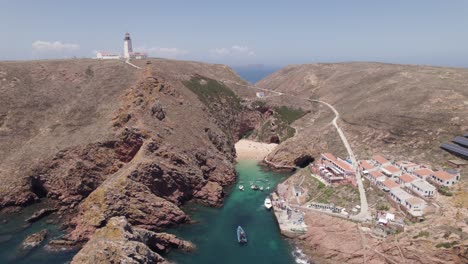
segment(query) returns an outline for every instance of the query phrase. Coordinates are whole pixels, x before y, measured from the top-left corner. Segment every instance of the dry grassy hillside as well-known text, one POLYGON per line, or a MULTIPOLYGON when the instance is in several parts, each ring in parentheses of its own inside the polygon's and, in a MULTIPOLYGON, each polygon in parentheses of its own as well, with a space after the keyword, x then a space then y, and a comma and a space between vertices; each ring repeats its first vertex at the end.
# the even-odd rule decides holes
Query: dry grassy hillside
MULTIPOLYGON (((365 159, 374 153, 382 153, 392 158, 402 158, 442 165, 450 155, 438 148, 440 144, 449 140, 454 136, 468 131, 468 69, 463 69, 375 63, 339 63, 335 64, 318 64, 289 66, 271 75, 257 83, 258 86, 305 98, 320 99, 333 105, 341 114, 340 123, 357 155, 365 159)), ((315 153, 326 148, 345 155, 343 148, 335 145, 340 143, 333 134, 333 129, 326 126, 333 116, 326 107, 293 98, 286 100, 278 98, 276 100, 288 101, 292 104, 311 107, 312 113, 295 123, 302 131, 297 138, 277 151, 277 160, 285 158, 296 149, 303 152, 305 147, 296 147, 299 141, 309 145, 307 150, 315 153), (323 133, 332 133, 325 137, 323 133)))

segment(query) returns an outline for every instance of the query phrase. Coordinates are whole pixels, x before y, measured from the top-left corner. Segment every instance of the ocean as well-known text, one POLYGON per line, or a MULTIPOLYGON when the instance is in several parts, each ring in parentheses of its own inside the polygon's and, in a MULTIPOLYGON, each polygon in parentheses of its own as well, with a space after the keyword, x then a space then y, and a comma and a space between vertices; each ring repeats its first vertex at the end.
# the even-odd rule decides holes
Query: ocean
POLYGON ((232 67, 235 72, 243 79, 247 81, 252 84, 254 84, 264 78, 273 73, 281 68, 282 67, 276 66, 255 65, 252 65, 248 66, 234 66, 232 67))

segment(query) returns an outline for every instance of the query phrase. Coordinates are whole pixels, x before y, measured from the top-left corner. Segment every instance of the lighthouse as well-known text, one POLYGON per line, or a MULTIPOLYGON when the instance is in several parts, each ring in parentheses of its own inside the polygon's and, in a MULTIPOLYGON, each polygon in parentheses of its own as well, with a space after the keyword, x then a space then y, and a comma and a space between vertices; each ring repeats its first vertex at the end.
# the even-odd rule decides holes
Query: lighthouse
POLYGON ((124 40, 124 58, 130 58, 131 54, 133 53, 132 46, 132 42, 130 36, 131 35, 127 32, 125 35, 124 40))

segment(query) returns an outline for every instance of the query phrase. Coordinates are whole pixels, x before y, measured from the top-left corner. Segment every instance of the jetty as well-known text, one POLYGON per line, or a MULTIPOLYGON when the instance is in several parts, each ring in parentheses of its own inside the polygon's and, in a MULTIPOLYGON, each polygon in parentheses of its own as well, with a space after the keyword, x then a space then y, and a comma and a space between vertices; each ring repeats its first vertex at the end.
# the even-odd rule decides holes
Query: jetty
POLYGON ((276 192, 271 193, 272 201, 272 209, 274 213, 276 218, 282 235, 291 238, 297 237, 306 233, 307 231, 307 226, 304 221, 304 213, 297 209, 290 206, 284 199, 280 198, 276 192))

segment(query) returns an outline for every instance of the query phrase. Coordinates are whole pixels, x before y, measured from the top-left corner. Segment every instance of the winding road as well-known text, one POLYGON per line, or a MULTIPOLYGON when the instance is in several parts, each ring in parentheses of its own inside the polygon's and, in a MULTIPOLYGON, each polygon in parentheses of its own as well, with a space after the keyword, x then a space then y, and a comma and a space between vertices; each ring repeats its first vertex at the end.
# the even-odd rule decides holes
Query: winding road
MULTIPOLYGON (((347 139, 343 131, 339 126, 337 122, 340 116, 339 112, 330 104, 324 101, 319 100, 307 99, 302 98, 298 96, 283 93, 258 87, 253 85, 248 85, 242 84, 229 80, 221 80, 224 82, 233 83, 242 86, 263 91, 267 91, 276 94, 276 96, 282 96, 280 95, 289 96, 301 100, 306 100, 312 103, 320 103, 325 105, 333 111, 335 115, 334 119, 331 122, 336 129, 347 151, 353 167, 355 172, 356 182, 357 183, 360 196, 360 202, 361 206, 359 214, 349 217, 353 220, 360 221, 360 222, 365 221, 371 218, 368 209, 368 204, 364 186, 362 180, 362 176, 359 170, 357 160, 347 139)), ((277 165, 267 160, 267 157, 265 157, 265 162, 272 165, 277 166, 277 165)), ((281 167, 296 168, 292 166, 283 166, 281 167)))
POLYGON ((334 113, 336 117, 332 121, 332 123, 335 127, 348 153, 350 160, 351 158, 352 165, 355 171, 356 180, 358 187, 360 195, 360 200, 361 206, 360 213, 352 218, 355 220, 364 221, 370 218, 367 199, 364 186, 362 180, 362 176, 359 169, 358 165, 357 160, 348 141, 341 128, 338 126, 337 121, 339 118, 339 112, 330 104, 326 102, 318 100, 307 99, 308 101, 313 102, 321 103, 329 107, 334 113))

